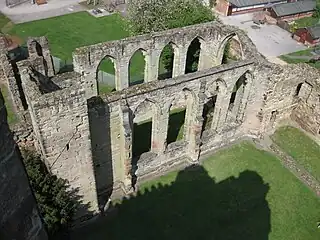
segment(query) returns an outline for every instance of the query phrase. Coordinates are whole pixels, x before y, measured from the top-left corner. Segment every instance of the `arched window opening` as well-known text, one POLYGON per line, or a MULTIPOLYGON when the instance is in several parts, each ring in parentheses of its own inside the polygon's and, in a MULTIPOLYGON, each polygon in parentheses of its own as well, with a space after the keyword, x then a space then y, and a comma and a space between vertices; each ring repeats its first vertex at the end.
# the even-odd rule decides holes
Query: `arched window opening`
POLYGON ((158 80, 169 79, 167 78, 172 78, 173 69, 174 57, 174 51, 173 47, 171 43, 170 43, 166 45, 162 51, 159 59, 158 74, 158 80))
POLYGON ((195 38, 190 44, 188 48, 186 62, 185 70, 185 74, 195 72, 198 70, 199 58, 200 57, 201 45, 200 40, 197 38, 195 38))
POLYGON ((143 121, 138 122, 134 122, 133 131, 133 145, 132 149, 133 159, 134 159, 136 163, 140 157, 143 153, 151 151, 152 126, 152 117, 148 119, 143 121))
POLYGON ((231 94, 228 109, 227 120, 231 122, 236 122, 238 118, 238 115, 241 114, 239 111, 244 100, 243 99, 245 90, 246 82, 247 84, 246 74, 243 74, 238 80, 234 86, 233 90, 231 94))
POLYGON ((154 103, 146 99, 138 105, 133 114, 133 130, 132 149, 133 165, 135 166, 143 153, 150 152, 151 148, 154 115, 156 111, 156 108, 154 103))
POLYGON ((202 115, 204 120, 203 123, 202 128, 202 132, 208 130, 212 129, 211 128, 216 105, 217 95, 215 95, 210 98, 209 99, 205 104, 203 109, 203 113, 202 115))
POLYGON ((98 94, 104 94, 109 93, 116 90, 115 79, 115 70, 114 61, 112 57, 107 56, 103 58, 103 59, 100 63, 97 70, 97 80, 98 90, 98 94))
POLYGON ((146 65, 145 62, 144 53, 142 49, 139 49, 133 54, 129 62, 129 86, 132 86, 138 84, 143 83, 145 79, 145 69, 146 65))
POLYGON ((186 109, 185 107, 181 107, 181 108, 170 109, 169 115, 169 119, 167 137, 167 144, 173 143, 174 142, 181 141, 184 137, 184 127, 185 123, 186 109))
POLYGON ((236 38, 236 36, 234 36, 228 40, 225 46, 223 51, 222 64, 225 64, 233 62, 241 59, 242 57, 242 50, 240 42, 236 38))

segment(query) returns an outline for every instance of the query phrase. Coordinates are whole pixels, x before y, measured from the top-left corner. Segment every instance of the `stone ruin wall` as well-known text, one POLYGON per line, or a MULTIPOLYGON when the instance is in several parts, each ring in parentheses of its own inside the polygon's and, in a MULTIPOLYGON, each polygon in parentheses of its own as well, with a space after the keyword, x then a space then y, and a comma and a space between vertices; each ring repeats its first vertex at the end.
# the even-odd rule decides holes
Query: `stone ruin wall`
MULTIPOLYGON (((314 130, 317 123, 317 110, 310 105, 318 91, 314 84, 319 77, 318 71, 304 65, 292 66, 280 66, 269 63, 258 54, 253 44, 243 32, 235 28, 217 23, 208 23, 198 25, 83 47, 76 50, 73 56, 74 72, 55 75, 50 64, 50 54, 47 42, 42 39, 42 51, 33 51, 29 59, 18 63, 23 87, 38 148, 44 156, 49 169, 61 177, 68 179, 73 187, 77 188, 89 210, 95 212, 105 204, 108 198, 126 194, 132 191, 131 184, 134 177, 138 176, 138 184, 142 181, 176 168, 198 162, 200 156, 240 138, 247 136, 256 138, 273 131, 282 121, 291 117, 301 124, 308 113, 309 123, 302 126, 314 130), (152 137, 151 150, 141 155, 136 164, 132 157, 133 124, 152 118, 152 137), (116 91, 107 95, 97 96, 98 90, 96 77, 97 69, 102 59, 107 56, 114 61, 116 91), (166 143, 168 124, 169 110, 186 107, 184 140, 170 144, 166 143), (139 48, 144 53, 146 65, 145 70, 145 83, 129 87, 128 65, 131 57, 139 48), (162 50, 168 43, 172 43, 174 50, 173 78, 158 81, 158 64, 162 50), (198 72, 188 74, 184 74, 188 46, 197 36, 200 41, 201 49, 198 72), (234 52, 241 53, 241 60, 231 63, 221 65, 224 49, 229 40, 236 42, 238 47, 234 52), (212 123, 209 129, 202 131, 204 106, 212 96, 217 96, 212 123), (229 104, 235 84, 240 79, 245 79, 243 84, 231 108, 229 104), (295 93, 298 85, 307 79, 313 85, 313 97, 306 97, 309 85, 303 84, 297 96, 295 93)), ((29 49, 36 45, 30 39, 29 49)))
POLYGON ((7 116, 3 97, 0 90, 0 167, 1 171, 0 178, 0 200, 1 204, 0 211, 0 239, 7 240, 15 239, 34 240, 42 240, 47 239, 47 237, 39 215, 35 200, 25 171, 19 151, 14 141, 6 120, 7 116))
MULTIPOLYGON (((41 64, 30 59, 18 63, 23 87, 28 104, 35 135, 39 141, 39 147, 46 159, 46 163, 53 172, 69 180, 72 186, 79 187, 79 193, 84 196, 84 202, 91 202, 91 210, 96 210, 98 205, 104 204, 112 189, 129 193, 133 174, 137 176, 139 181, 157 174, 166 172, 179 165, 187 165, 198 161, 200 150, 204 153, 245 135, 259 135, 260 127, 257 112, 261 105, 264 86, 260 86, 260 82, 264 77, 263 73, 258 79, 256 63, 263 60, 259 55, 255 56, 254 47, 243 33, 233 28, 214 23, 209 23, 153 34, 104 43, 77 49, 74 55, 74 72, 67 75, 58 75, 36 83, 34 73, 42 69, 41 64), (134 122, 140 122, 152 117, 153 123, 151 151, 142 155, 136 167, 132 162, 132 127, 134 122), (99 64, 105 56, 111 57, 115 63, 116 87, 118 91, 105 96, 97 96, 96 72, 99 64), (184 135, 184 141, 166 144, 169 110, 186 106, 186 115, 184 135), (129 87, 128 78, 128 66, 131 57, 137 49, 142 49, 146 59, 145 79, 146 83, 129 87), (158 64, 162 50, 167 43, 173 43, 175 53, 173 73, 174 79, 157 81, 158 64), (184 75, 187 52, 190 42, 197 37, 201 40, 201 50, 199 64, 199 72, 184 75), (201 133, 203 105, 214 94, 218 94, 217 109, 211 129, 204 134, 201 133), (221 66, 224 48, 230 38, 238 40, 241 44, 242 61, 221 66), (246 76, 246 85, 242 94, 243 100, 239 98, 234 111, 228 111, 228 103, 235 84, 242 76, 246 76), (46 92, 40 92, 39 84, 48 84, 48 80, 58 87, 46 92), (134 172, 135 167, 139 168, 134 172)), ((41 76, 49 75, 42 70, 41 76)))
POLYGON ((262 113, 263 112, 264 119, 261 123, 265 130, 265 134, 272 134, 277 128, 283 124, 288 124, 288 119, 295 121, 303 129, 311 133, 316 137, 319 137, 320 119, 319 113, 320 102, 319 98, 320 92, 319 84, 320 76, 320 71, 306 64, 294 64, 296 65, 274 66, 272 69, 272 75, 267 76, 270 81, 268 89, 264 95, 265 101, 262 113))

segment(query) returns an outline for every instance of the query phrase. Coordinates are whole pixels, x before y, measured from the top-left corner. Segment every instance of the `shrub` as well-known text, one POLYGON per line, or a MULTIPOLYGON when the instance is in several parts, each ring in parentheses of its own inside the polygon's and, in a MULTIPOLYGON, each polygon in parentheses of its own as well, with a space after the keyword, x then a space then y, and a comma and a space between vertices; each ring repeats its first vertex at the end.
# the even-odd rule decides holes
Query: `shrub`
POLYGON ((67 180, 59 178, 48 171, 40 156, 32 151, 24 149, 22 152, 24 158, 24 162, 31 186, 34 192, 38 205, 39 209, 44 221, 44 223, 48 231, 49 235, 53 235, 62 230, 65 230, 70 222, 78 204, 74 199, 69 187, 67 180))

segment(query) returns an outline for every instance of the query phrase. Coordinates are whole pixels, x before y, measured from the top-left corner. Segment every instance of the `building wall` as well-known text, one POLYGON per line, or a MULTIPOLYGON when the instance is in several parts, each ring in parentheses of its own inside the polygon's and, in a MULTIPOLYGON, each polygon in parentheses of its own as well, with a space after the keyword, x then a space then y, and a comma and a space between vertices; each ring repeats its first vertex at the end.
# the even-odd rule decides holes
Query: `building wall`
POLYGON ((228 14, 229 5, 228 1, 224 0, 218 0, 216 1, 216 5, 215 7, 216 11, 224 15, 225 16, 229 15, 228 14))
POLYGON ((305 44, 309 46, 314 46, 320 43, 320 39, 313 39, 313 38, 309 32, 306 28, 301 28, 296 31, 294 35, 294 39, 305 44))
POLYGON ((15 239, 20 240, 43 240, 47 239, 38 211, 36 204, 22 161, 19 151, 13 139, 12 133, 10 131, 7 122, 7 114, 4 104, 4 100, 0 91, 0 183, 0 232, 0 239, 7 240, 15 239))

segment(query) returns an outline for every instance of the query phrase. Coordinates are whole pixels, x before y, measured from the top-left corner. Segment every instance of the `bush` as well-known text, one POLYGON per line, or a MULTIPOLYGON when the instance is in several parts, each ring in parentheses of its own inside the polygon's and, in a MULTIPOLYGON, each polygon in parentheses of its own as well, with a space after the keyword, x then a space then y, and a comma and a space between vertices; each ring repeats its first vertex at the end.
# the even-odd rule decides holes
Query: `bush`
POLYGON ((34 192, 40 212, 42 216, 49 235, 53 235, 67 228, 78 204, 73 198, 72 193, 68 189, 69 186, 67 181, 56 176, 50 173, 41 159, 41 157, 34 152, 29 150, 23 150, 22 154, 24 158, 24 162, 31 186, 34 192))

